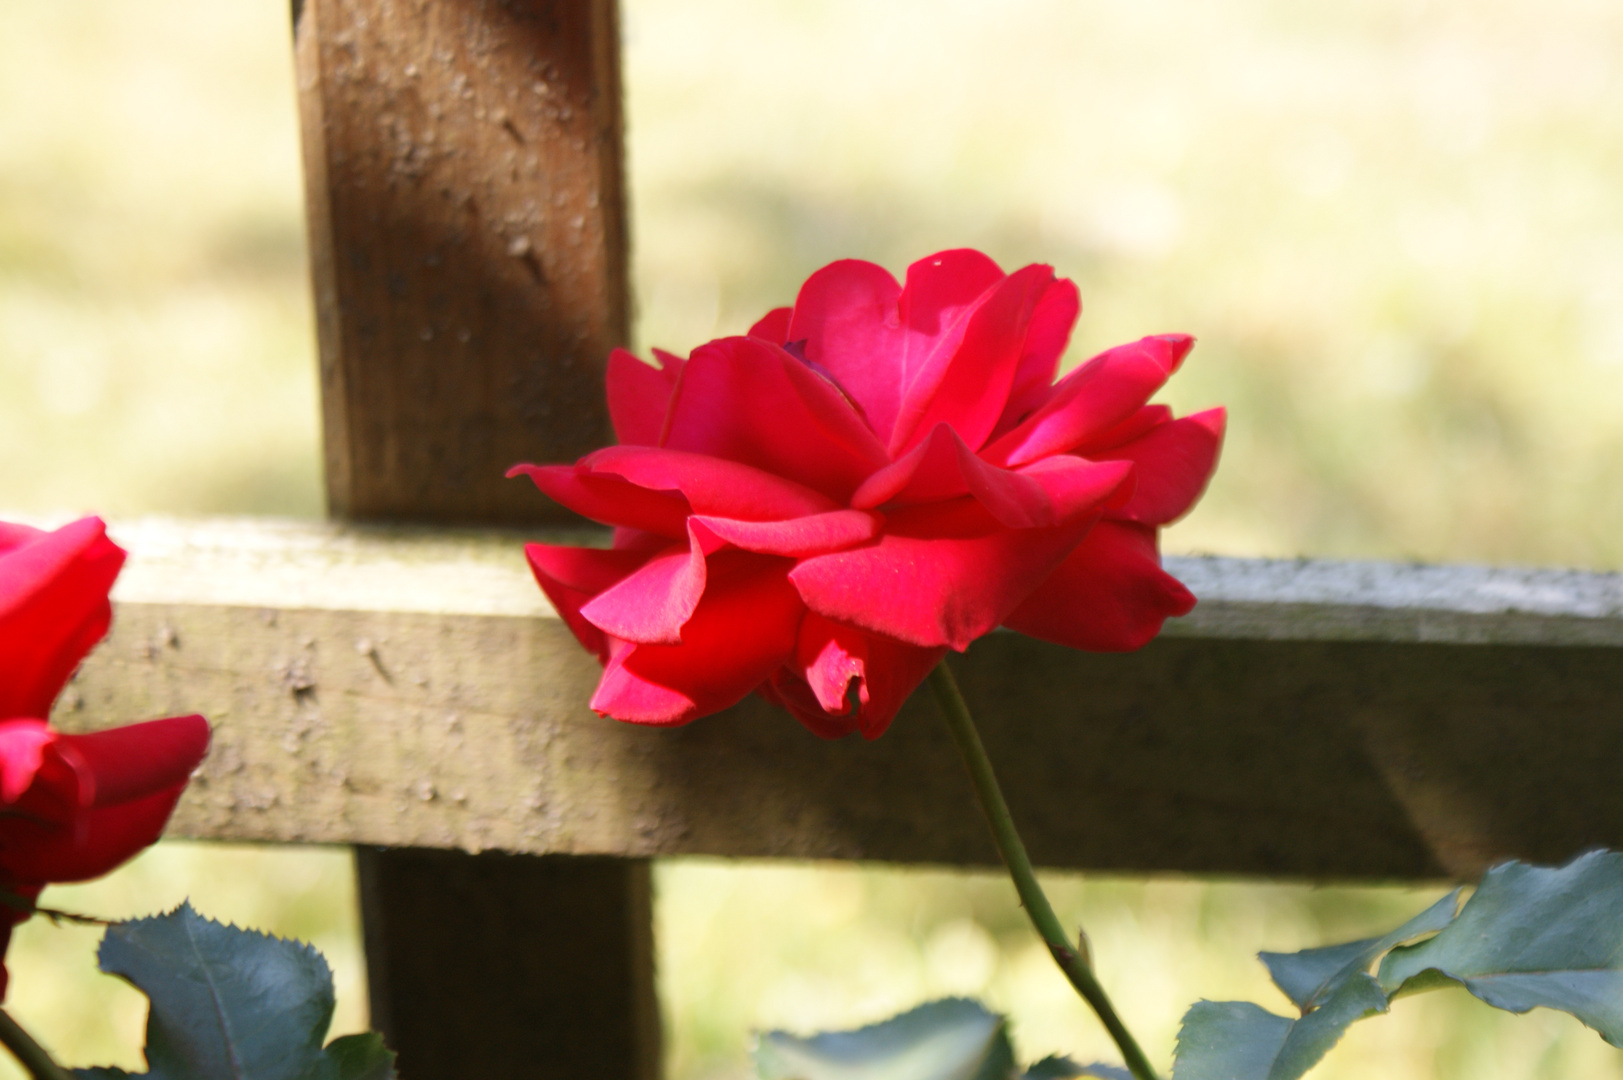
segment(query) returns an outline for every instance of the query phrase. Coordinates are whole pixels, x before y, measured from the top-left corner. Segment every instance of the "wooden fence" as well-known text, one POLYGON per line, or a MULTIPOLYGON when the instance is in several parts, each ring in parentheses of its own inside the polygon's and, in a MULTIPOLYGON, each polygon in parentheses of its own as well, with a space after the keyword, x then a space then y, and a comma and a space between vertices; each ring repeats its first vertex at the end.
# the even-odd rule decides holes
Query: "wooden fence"
MULTIPOLYGON (((119 532, 135 556, 117 591, 117 629, 60 702, 57 722, 199 710, 216 722, 216 747, 176 816, 171 836, 357 845, 372 1015, 398 1050, 405 1080, 658 1075, 648 859, 684 853, 984 865, 996 858, 942 725, 916 700, 881 741, 822 743, 759 701, 673 732, 602 722, 585 707, 598 672, 527 578, 519 544, 573 527, 525 484, 500 479, 512 462, 567 460, 610 439, 601 390, 602 361, 628 329, 617 16, 613 0, 307 0, 294 6, 332 524, 145 522, 119 532)), ((1555 862, 1596 843, 1622 847, 1623 578, 1613 575, 1259 560, 1172 560, 1203 603, 1142 653, 1082 655, 1010 634, 992 635, 955 662, 1036 861, 1047 867, 1383 880, 1466 875, 1505 855, 1555 862)))

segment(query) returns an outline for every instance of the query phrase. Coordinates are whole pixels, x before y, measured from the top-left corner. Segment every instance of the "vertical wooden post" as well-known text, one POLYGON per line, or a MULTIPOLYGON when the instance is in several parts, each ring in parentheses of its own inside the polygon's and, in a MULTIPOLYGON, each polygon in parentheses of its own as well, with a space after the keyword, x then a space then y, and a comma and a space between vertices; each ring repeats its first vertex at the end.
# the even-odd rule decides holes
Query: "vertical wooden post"
POLYGON ((320 360, 329 509, 341 518, 530 523, 547 513, 531 487, 502 476, 517 461, 565 461, 610 440, 601 376, 608 351, 627 339, 627 262, 616 0, 308 0, 300 15, 296 38, 320 360))
MULTIPOLYGON (((601 377, 608 351, 625 340, 629 304, 616 0, 305 0, 295 4, 295 33, 321 373, 329 510, 339 518, 530 524, 557 514, 526 485, 502 479, 516 461, 566 461, 610 440, 601 377)), ((659 1070, 659 1033, 653 980, 651 897, 647 862, 364 849, 357 851, 373 1017, 398 1052, 404 1080, 621 1077, 654 1080, 659 1070)))

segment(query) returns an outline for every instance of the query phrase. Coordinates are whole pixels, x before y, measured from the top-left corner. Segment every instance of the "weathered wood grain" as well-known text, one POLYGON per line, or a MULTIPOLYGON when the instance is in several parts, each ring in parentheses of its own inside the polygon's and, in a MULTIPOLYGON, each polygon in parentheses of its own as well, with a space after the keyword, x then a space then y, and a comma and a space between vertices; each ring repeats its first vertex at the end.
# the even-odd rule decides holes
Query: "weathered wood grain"
MULTIPOLYGON (((217 723, 217 744, 175 821, 177 835, 641 857, 685 853, 984 865, 996 859, 949 741, 925 699, 916 697, 882 740, 822 742, 760 700, 672 732, 599 720, 585 706, 599 672, 527 581, 515 536, 218 523, 190 530, 155 524, 114 532, 134 549, 111 638, 85 667, 60 709, 63 724, 86 726, 196 708, 217 723)), ((1043 866, 1374 879, 1466 874, 1503 855, 1554 861, 1592 844, 1623 846, 1622 650, 1617 576, 1218 560, 1176 563, 1205 595, 1195 617, 1136 655, 1088 655, 997 633, 955 661, 1034 857, 1043 866), (1392 591, 1421 573, 1433 587, 1392 591)))
POLYGON ((329 506, 338 517, 487 523, 542 520, 561 511, 503 474, 514 462, 569 459, 609 440, 601 374, 610 349, 626 341, 628 306, 617 21, 615 0, 308 0, 297 13, 296 45, 320 359, 329 506))

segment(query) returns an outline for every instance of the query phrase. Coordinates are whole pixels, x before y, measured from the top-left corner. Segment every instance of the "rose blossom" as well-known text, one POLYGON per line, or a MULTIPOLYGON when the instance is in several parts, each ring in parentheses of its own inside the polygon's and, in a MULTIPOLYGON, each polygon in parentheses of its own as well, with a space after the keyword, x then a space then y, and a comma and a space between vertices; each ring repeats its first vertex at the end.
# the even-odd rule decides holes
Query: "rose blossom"
MULTIPOLYGON (((69 735, 50 728, 44 719, 74 669, 110 626, 109 590, 124 560, 124 552, 107 539, 102 521, 88 517, 51 533, 0 521, 0 891, 31 903, 47 883, 86 880, 106 873, 158 838, 193 770, 207 751, 210 730, 202 717, 193 715, 152 721, 85 735, 69 735)), ((0 959, 15 925, 29 916, 0 898, 0 959)), ((0 965, 0 1000, 4 999, 7 975, 0 965)))
POLYGON ((956 249, 913 263, 902 285, 878 265, 847 259, 812 274, 791 308, 772 310, 744 336, 712 341, 685 361, 656 349, 657 368, 617 349, 607 364, 608 405, 619 442, 571 466, 517 465, 548 496, 586 517, 615 527, 612 549, 529 544, 527 554, 538 583, 576 636, 606 667, 590 706, 601 714, 644 724, 680 724, 732 705, 754 690, 783 705, 819 736, 879 735, 933 664, 999 626, 1092 651, 1136 649, 1195 603, 1192 594, 1160 568, 1156 529, 1185 513, 1203 490, 1215 464, 1225 417, 1220 409, 1174 420, 1166 407, 1145 404, 1189 352, 1191 337, 1162 335, 1111 349, 1055 382, 1057 366, 1081 307, 1076 286, 1039 264, 1006 275, 985 254, 956 249))

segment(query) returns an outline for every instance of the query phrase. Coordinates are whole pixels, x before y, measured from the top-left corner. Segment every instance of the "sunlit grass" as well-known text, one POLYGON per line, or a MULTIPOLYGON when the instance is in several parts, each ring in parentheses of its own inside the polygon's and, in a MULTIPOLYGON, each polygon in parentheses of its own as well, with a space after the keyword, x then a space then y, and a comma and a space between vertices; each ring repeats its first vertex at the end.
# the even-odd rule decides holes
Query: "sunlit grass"
MULTIPOLYGON (((1597 0, 1381 0, 1339 7, 1260 0, 1023 0, 1007 3, 829 0, 625 0, 638 342, 682 350, 718 333, 739 332, 822 262, 854 254, 900 269, 942 246, 980 245, 1009 266, 1040 259, 1080 282, 1087 307, 1070 359, 1145 333, 1183 329, 1202 341, 1169 393, 1180 410, 1227 403, 1233 420, 1224 462, 1205 504, 1167 537, 1171 549, 1623 567, 1623 75, 1623 7, 1597 0)), ((286 3, 0 2, 0 506, 28 511, 320 513, 317 408, 286 3)), ((976 993, 1013 1012, 1024 1053, 1109 1051, 1030 938, 999 878, 844 867, 729 866, 699 861, 660 867, 660 970, 673 1078, 742 1076, 749 1028, 864 1023, 938 993, 976 993)), ((1105 979, 1155 1055, 1165 1061, 1180 1011, 1196 997, 1248 996, 1280 1008, 1252 954, 1376 932, 1418 908, 1435 891, 1057 878, 1061 915, 1088 924, 1105 979)), ((364 1024, 363 981, 348 860, 344 853, 165 845, 101 883, 47 894, 56 905, 120 915, 166 908, 188 893, 210 915, 315 939, 338 969, 341 1031, 364 1024)), ((1564 1017, 1498 1015, 1456 994, 1401 1001, 1392 1017, 1357 1026, 1316 1077, 1490 1078, 1622 1076, 1616 1052, 1564 1017)), ((72 1061, 136 1064, 140 997, 92 971, 93 933, 32 923, 11 950, 12 1006, 72 1061)))

